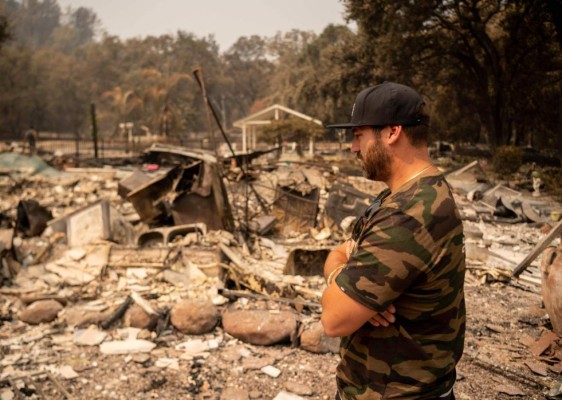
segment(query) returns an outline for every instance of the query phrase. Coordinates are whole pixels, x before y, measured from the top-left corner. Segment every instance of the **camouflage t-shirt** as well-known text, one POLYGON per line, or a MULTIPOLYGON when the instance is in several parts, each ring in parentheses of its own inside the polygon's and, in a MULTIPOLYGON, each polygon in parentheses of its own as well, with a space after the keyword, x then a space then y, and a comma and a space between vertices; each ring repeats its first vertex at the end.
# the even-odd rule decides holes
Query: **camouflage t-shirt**
POLYGON ((396 308, 396 322, 385 328, 366 323, 353 334, 342 338, 340 349, 341 361, 337 370, 338 391, 342 399, 433 399, 446 398, 455 381, 455 366, 462 354, 464 343, 465 321, 464 284, 465 262, 463 228, 450 188, 441 174, 426 175, 402 187, 394 193, 382 192, 378 199, 381 206, 368 217, 357 238, 356 245, 347 264, 335 281, 342 291, 353 299, 375 311, 382 312, 392 303, 396 308))

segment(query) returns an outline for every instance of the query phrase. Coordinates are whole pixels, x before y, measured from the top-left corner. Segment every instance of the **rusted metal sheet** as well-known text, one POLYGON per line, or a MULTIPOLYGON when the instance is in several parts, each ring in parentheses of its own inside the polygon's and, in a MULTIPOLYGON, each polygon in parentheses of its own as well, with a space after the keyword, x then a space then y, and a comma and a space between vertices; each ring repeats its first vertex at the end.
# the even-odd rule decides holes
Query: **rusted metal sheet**
POLYGON ((287 275, 297 275, 306 276, 323 275, 324 265, 326 259, 331 249, 329 248, 293 248, 289 254, 283 273, 287 275))
POLYGON ((192 224, 198 222, 206 224, 208 228, 212 230, 225 229, 222 222, 219 211, 212 196, 204 197, 194 193, 183 193, 175 199, 172 205, 172 216, 175 224, 178 225, 192 224))
POLYGON ((141 186, 152 180, 154 178, 140 170, 136 170, 126 177, 121 180, 118 184, 118 193, 122 198, 126 199, 128 194, 132 191, 141 186))
POLYGON ((174 188, 176 180, 182 170, 179 166, 169 171, 167 174, 154 178, 129 192, 127 198, 133 205, 135 209, 143 221, 148 223, 153 221, 163 214, 165 214, 165 208, 164 204, 161 200, 164 196, 174 188))
POLYGON ((47 226, 47 222, 52 219, 52 213, 43 207, 35 200, 21 200, 17 206, 17 215, 16 230, 21 232, 25 235, 29 237, 40 235, 47 226))
POLYGON ((335 224, 339 226, 343 219, 349 216, 361 217, 369 206, 374 201, 375 197, 366 193, 359 191, 349 184, 336 181, 332 186, 326 204, 325 209, 328 216, 335 224))
POLYGON ((225 187, 219 174, 218 169, 216 164, 209 164, 205 163, 203 167, 202 172, 194 182, 190 192, 185 192, 176 197, 172 205, 172 217, 176 225, 191 224, 199 222, 206 224, 208 228, 213 230, 222 229, 231 231, 234 227, 234 223, 225 187))
POLYGON ((210 229, 234 230, 234 223, 227 195, 215 157, 207 152, 187 150, 180 147, 155 144, 149 150, 147 155, 152 161, 161 162, 165 161, 173 163, 177 166, 164 176, 155 178, 130 192, 127 197, 133 204, 138 213, 144 222, 150 223, 161 217, 171 216, 175 225, 182 225, 198 223, 204 223, 210 229))
POLYGON ((278 221, 277 226, 281 233, 285 233, 289 230, 303 233, 315 226, 318 209, 319 199, 319 189, 313 188, 308 194, 304 195, 296 191, 281 187, 278 187, 276 191, 276 198, 272 212, 278 221))

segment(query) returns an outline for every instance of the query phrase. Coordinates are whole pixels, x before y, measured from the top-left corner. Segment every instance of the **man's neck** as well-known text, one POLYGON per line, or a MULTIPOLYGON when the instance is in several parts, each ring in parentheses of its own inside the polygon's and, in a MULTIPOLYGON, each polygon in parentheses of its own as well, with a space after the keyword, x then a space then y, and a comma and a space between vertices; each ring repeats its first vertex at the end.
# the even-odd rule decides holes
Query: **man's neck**
POLYGON ((393 165, 392 169, 394 172, 386 183, 392 192, 394 192, 405 184, 416 179, 429 171, 432 171, 434 167, 428 156, 424 156, 420 157, 412 157, 412 161, 406 162, 402 160, 393 160, 393 165))

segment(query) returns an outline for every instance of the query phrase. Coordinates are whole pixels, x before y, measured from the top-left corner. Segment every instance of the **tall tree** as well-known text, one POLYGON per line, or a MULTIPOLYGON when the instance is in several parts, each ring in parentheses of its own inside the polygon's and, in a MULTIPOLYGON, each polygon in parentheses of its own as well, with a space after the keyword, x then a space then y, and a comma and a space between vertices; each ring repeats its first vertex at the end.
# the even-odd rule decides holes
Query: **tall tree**
POLYGON ((433 97, 443 93, 442 87, 453 87, 460 93, 453 98, 461 113, 472 119, 476 111, 484 135, 492 147, 507 144, 513 139, 518 140, 518 136, 530 122, 519 118, 523 112, 529 114, 528 106, 522 99, 534 99, 543 87, 559 84, 560 59, 553 51, 552 45, 556 33, 544 1, 506 0, 429 0, 410 2, 345 0, 348 17, 357 21, 363 49, 370 53, 371 80, 378 81, 394 79, 421 87, 433 97))
POLYGON ((7 3, 12 10, 14 22, 14 37, 17 42, 25 46, 36 47, 44 46, 49 43, 52 33, 60 26, 61 14, 60 7, 56 0, 22 0, 22 2, 8 1, 7 3))
POLYGON ((227 126, 231 126, 231 121, 245 117, 254 104, 266 96, 275 66, 268 56, 268 43, 265 37, 254 35, 250 37, 241 37, 230 47, 223 57, 225 65, 225 86, 221 98, 221 105, 225 108, 224 112, 227 126))

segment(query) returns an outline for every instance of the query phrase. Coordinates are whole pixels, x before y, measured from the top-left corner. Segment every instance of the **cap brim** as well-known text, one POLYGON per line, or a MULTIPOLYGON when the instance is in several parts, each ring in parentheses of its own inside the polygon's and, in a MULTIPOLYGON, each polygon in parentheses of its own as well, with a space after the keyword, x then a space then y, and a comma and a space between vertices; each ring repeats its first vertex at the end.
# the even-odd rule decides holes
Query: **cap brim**
POLYGON ((325 126, 328 128, 350 129, 351 129, 358 126, 358 125, 350 123, 347 123, 343 124, 335 124, 325 126))

